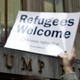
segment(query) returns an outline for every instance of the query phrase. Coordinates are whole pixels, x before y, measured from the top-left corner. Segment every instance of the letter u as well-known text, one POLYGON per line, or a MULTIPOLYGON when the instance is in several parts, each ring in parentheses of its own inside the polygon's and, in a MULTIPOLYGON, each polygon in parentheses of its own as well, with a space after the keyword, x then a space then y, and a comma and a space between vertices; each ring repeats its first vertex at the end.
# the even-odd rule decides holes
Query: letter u
POLYGON ((11 60, 10 58, 11 64, 8 63, 9 58, 8 60, 8 54, 6 53, 4 54, 5 58, 5 63, 7 68, 12 68, 14 65, 14 56, 12 55, 10 56, 11 60))

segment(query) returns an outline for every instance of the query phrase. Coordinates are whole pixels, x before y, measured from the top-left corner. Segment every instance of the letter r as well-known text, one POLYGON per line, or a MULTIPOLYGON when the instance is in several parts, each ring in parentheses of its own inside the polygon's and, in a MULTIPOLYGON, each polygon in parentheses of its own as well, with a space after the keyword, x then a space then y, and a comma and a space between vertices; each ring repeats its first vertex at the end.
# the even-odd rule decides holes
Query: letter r
POLYGON ((27 17, 27 15, 21 15, 20 22, 23 21, 25 24, 25 21, 27 17))

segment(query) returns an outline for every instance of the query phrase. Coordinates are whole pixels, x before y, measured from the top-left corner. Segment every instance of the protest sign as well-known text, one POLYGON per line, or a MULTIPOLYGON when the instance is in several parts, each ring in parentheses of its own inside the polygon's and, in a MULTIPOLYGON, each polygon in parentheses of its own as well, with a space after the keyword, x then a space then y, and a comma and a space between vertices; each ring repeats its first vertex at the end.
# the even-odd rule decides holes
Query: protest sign
POLYGON ((19 11, 19 12, 16 19, 15 23, 8 39, 5 45, 5 47, 19 50, 28 51, 30 52, 43 54, 48 55, 56 56, 61 53, 61 54, 65 52, 64 51, 70 52, 73 46, 74 41, 78 25, 79 19, 79 13, 80 15, 79 11, 78 13, 56 13, 40 12, 31 12, 19 11))

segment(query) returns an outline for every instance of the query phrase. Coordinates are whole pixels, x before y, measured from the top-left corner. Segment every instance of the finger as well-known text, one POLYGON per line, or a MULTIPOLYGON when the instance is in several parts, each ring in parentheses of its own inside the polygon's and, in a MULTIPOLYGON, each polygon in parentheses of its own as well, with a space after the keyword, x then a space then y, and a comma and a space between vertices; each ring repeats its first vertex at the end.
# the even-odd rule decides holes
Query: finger
POLYGON ((65 53, 64 52, 63 61, 68 59, 68 55, 69 54, 65 53))
POLYGON ((57 57, 63 59, 65 53, 67 53, 67 51, 64 51, 64 53, 58 55, 57 57))
POLYGON ((73 55, 76 55, 75 50, 74 46, 71 52, 73 55))
POLYGON ((66 53, 64 53, 63 61, 64 65, 67 64, 68 60, 69 62, 68 55, 67 53, 66 53))
POLYGON ((68 55, 67 51, 65 51, 64 55, 64 59, 66 57, 68 57, 68 55))
POLYGON ((76 54, 75 49, 74 47, 71 52, 70 57, 71 59, 75 58, 76 54))

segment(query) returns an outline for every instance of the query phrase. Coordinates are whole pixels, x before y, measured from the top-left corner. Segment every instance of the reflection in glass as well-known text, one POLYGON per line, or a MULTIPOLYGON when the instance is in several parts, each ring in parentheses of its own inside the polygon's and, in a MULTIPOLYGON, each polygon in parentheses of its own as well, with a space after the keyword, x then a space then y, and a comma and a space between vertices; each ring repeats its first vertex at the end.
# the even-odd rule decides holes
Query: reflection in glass
POLYGON ((44 11, 47 12, 63 12, 63 0, 44 0, 44 11))
POLYGON ((12 27, 15 21, 18 11, 21 10, 21 0, 8 0, 8 26, 11 27, 12 27))
POLYGON ((4 0, 0 0, 0 43, 1 41, 1 35, 2 27, 4 24, 4 2, 5 4, 4 0))
POLYGON ((44 0, 44 11, 47 12, 53 12, 54 11, 53 6, 53 0, 44 0))
POLYGON ((55 11, 58 12, 63 12, 63 0, 55 0, 55 11))

